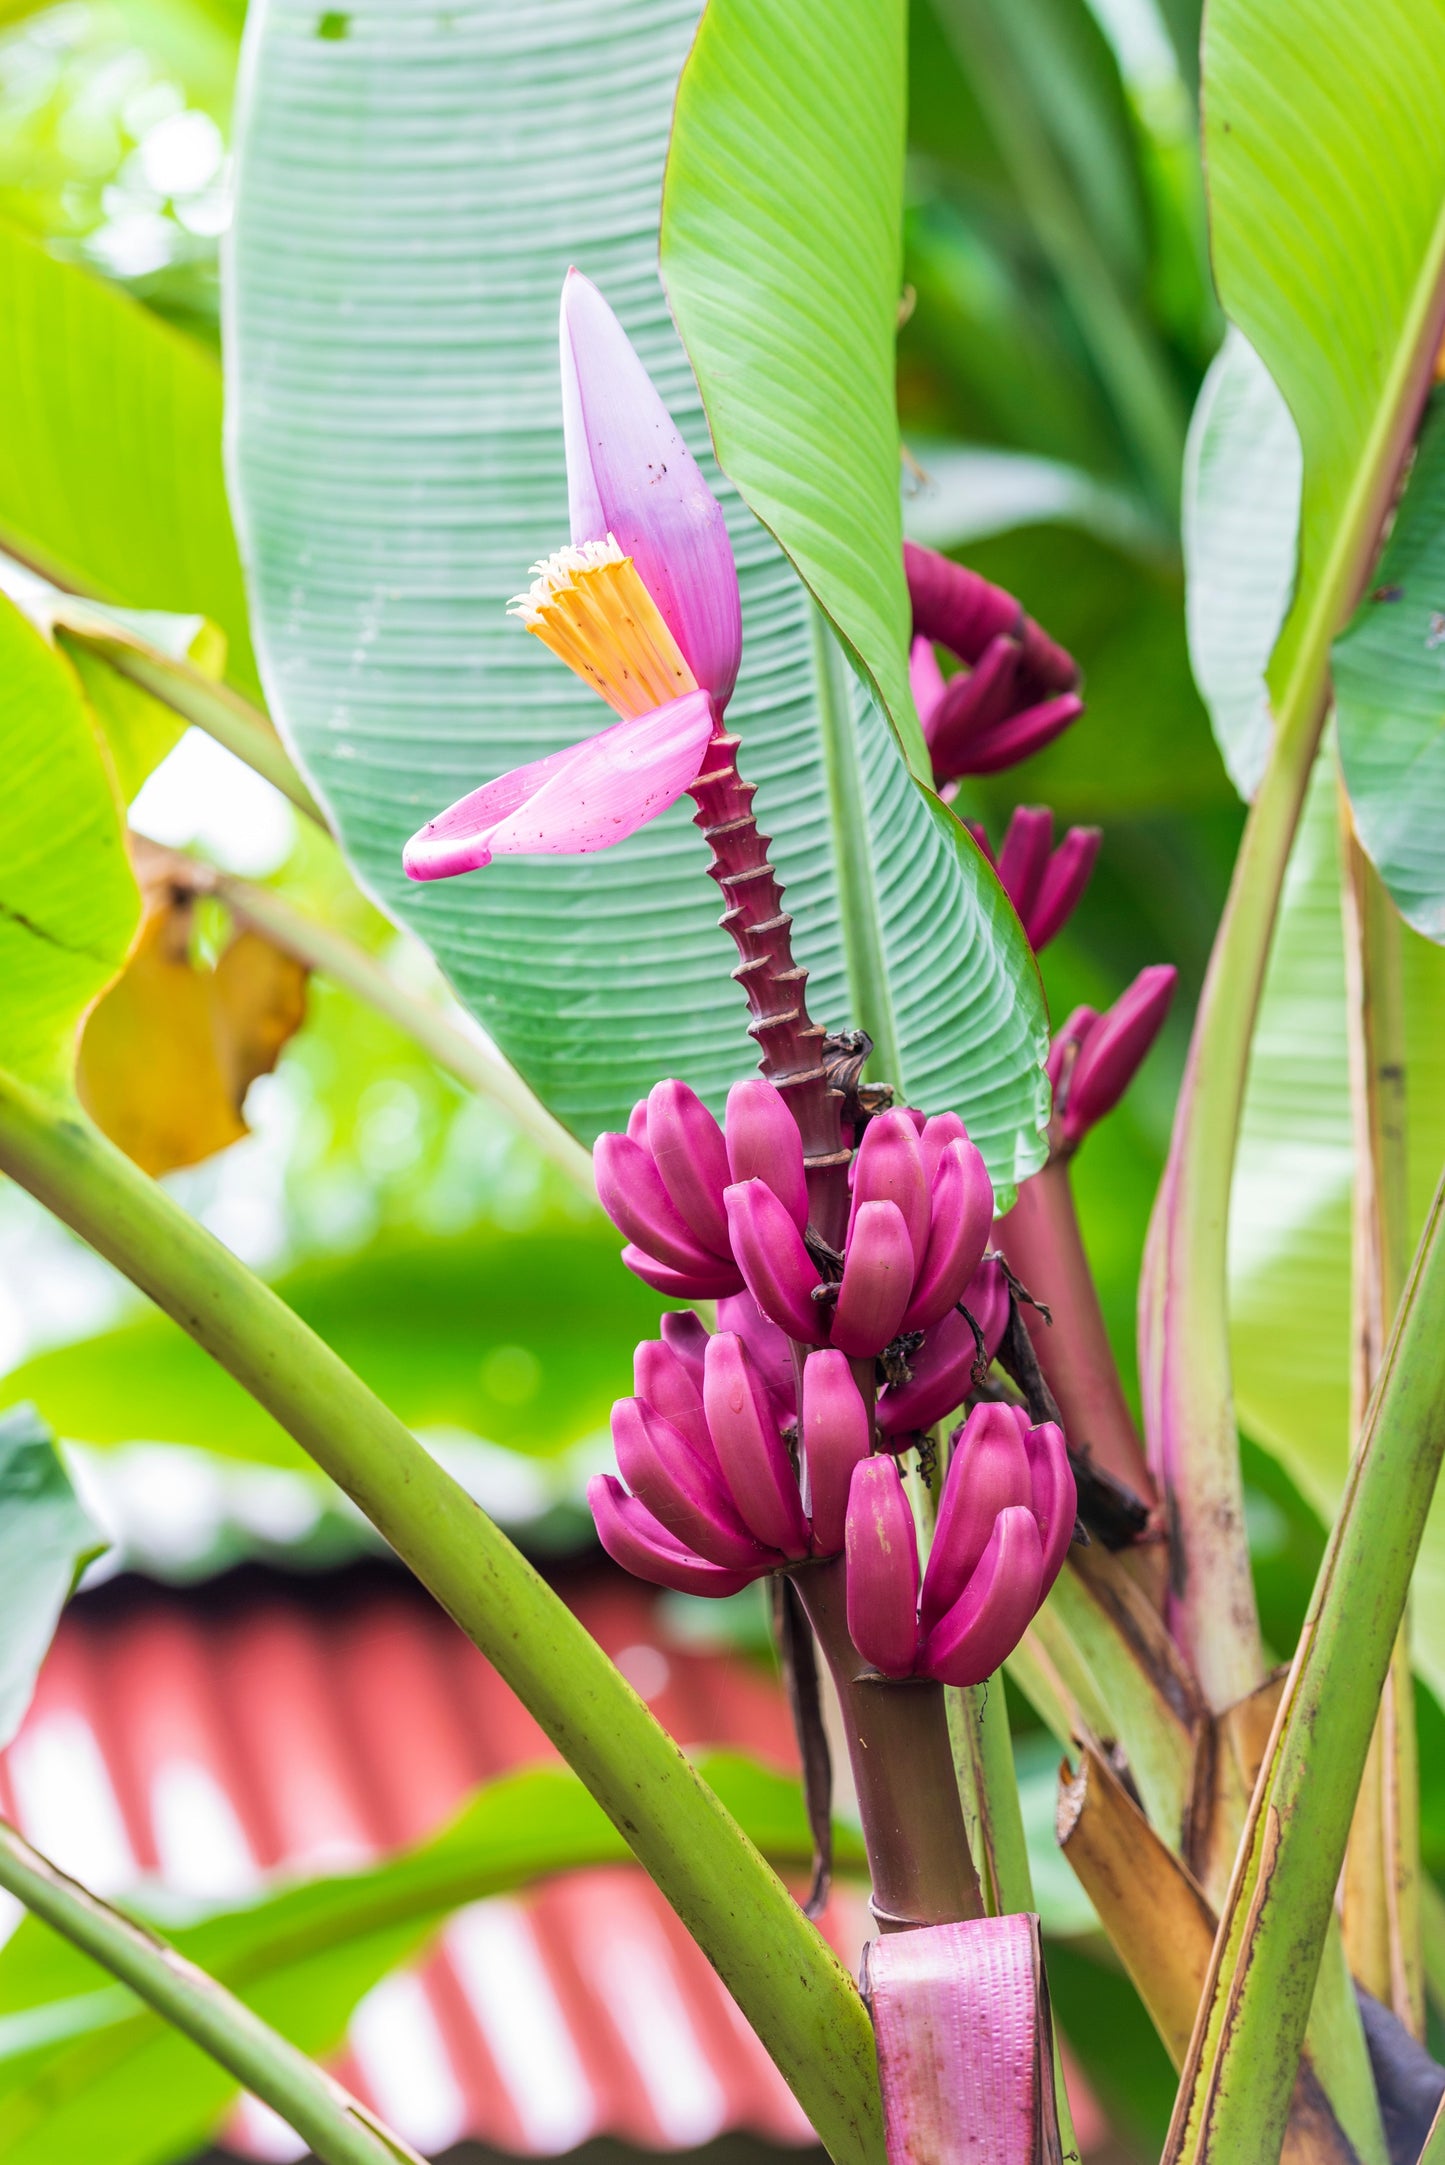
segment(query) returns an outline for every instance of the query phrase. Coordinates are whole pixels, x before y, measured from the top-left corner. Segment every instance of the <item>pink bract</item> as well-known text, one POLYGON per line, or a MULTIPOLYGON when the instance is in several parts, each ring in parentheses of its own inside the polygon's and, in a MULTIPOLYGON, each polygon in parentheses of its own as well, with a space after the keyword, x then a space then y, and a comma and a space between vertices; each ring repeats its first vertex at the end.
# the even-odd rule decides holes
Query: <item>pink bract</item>
POLYGON ((738 582, 724 515, 610 305, 589 278, 573 268, 564 282, 561 306, 562 393, 572 541, 575 546, 612 537, 632 559, 700 685, 710 692, 720 712, 736 683, 741 653, 741 621, 738 582))

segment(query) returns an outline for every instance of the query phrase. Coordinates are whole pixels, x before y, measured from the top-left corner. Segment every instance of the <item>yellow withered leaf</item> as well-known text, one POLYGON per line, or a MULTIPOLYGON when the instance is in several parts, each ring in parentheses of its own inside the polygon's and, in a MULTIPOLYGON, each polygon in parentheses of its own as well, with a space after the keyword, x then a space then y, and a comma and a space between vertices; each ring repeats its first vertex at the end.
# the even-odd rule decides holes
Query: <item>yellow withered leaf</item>
POLYGON ((301 965, 252 930, 237 932, 213 968, 197 965, 190 950, 194 898, 168 877, 146 877, 151 868, 137 851, 147 911, 126 969, 85 1020, 76 1081, 82 1102, 102 1131, 144 1170, 155 1175, 202 1161, 247 1135, 243 1104, 252 1081, 273 1069, 283 1048, 304 1019, 307 973, 301 965))

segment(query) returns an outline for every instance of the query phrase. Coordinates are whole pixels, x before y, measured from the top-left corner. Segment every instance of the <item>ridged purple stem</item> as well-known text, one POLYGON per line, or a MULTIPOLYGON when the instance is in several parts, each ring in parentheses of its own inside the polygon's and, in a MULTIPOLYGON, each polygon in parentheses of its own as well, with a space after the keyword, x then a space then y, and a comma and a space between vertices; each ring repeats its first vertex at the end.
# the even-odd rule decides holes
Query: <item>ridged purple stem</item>
POLYGON ((842 1096, 829 1085, 823 1063, 824 1030, 809 1018, 805 994, 807 972, 793 961, 790 914, 783 908, 783 891, 768 858, 769 839, 758 828, 751 808, 755 785, 741 779, 735 762, 739 739, 730 732, 714 737, 702 772, 689 791, 698 807, 695 821, 712 851, 711 873, 727 904, 719 922, 733 940, 741 959, 733 974, 745 993, 751 1018, 748 1030, 759 1047, 764 1075, 783 1093, 802 1135, 813 1226, 830 1245, 841 1246, 848 1205, 846 1173, 850 1152, 842 1130, 842 1096))

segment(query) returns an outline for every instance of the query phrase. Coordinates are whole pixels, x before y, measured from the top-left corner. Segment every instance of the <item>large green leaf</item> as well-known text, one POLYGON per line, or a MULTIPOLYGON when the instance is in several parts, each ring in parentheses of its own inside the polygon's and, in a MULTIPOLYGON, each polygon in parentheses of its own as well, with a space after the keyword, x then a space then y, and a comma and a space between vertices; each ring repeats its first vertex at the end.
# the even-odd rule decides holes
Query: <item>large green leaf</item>
POLYGON ((1335 646, 1333 670, 1341 762, 1360 839, 1406 920, 1434 942, 1445 943, 1445 616, 1440 578, 1445 558, 1445 398, 1436 393, 1372 590, 1335 646))
POLYGON ((1265 673, 1293 594, 1299 529, 1302 464, 1299 433, 1275 381, 1241 331, 1231 328, 1204 381, 1186 444, 1183 514, 1187 617, 1191 664, 1227 768, 1242 798, 1252 800, 1267 763, 1274 732, 1265 673))
POLYGON ((910 611, 902 564, 894 348, 901 291, 906 25, 902 0, 799 0, 782 10, 764 0, 709 0, 680 81, 663 195, 661 256, 667 291, 699 382, 720 464, 786 551, 858 659, 896 725, 919 778, 930 779, 906 674, 910 611))
POLYGON ((109 285, 0 223, 0 544, 67 585, 131 607, 204 615, 225 630, 232 675, 247 689, 254 685, 244 594, 221 471, 221 376, 212 355, 109 285))
MULTIPOLYGON (((372 1868, 280 1890, 248 1906, 166 1934, 174 1946, 233 1990, 304 2050, 321 2053, 336 2045, 358 2000, 461 1905, 502 1895, 560 1871, 630 1861, 627 1846, 574 1774, 541 1767, 505 1777, 483 1788, 441 1834, 372 1868)), ((60 2165, 61 2160, 104 2157, 107 2165, 150 2165, 200 2149, 236 2093, 233 2079, 69 1944, 34 1920, 25 1922, 0 1956, 0 2144, 10 2165, 60 2165)), ((710 1753, 701 1770, 750 1836, 780 1869, 806 1873, 812 1849, 798 1784, 734 1753, 710 1753)), ((836 1838, 839 1865, 856 1871, 863 1864, 859 1836, 840 1825, 836 1838)))
MULTIPOLYGON (((1231 1337, 1239 1418, 1246 1433, 1283 1462, 1300 1489, 1329 1524, 1339 1504, 1350 1450, 1352 1139, 1334 761, 1321 759, 1291 863, 1255 1041, 1231 1211, 1231 1337)), ((1418 1233, 1445 1155, 1445 956, 1421 938, 1405 932, 1410 1240, 1418 1233)), ((1434 1504, 1417 1567, 1413 1646, 1419 1667, 1437 1694, 1445 1692, 1445 1501, 1434 1504)))
MULTIPOLYGON (((271 0, 254 22, 228 290, 232 472, 272 705, 370 891, 429 942, 463 998, 546 1102, 584 1138, 615 1125, 661 1073, 679 1073, 714 1100, 752 1061, 701 845, 681 805, 618 848, 584 860, 513 860, 421 891, 402 878, 399 852, 411 829, 482 779, 599 728, 597 702, 504 613, 529 563, 567 534, 555 332, 559 284, 574 259, 612 300, 709 475, 714 475, 698 395, 655 276, 656 210, 674 84, 696 22, 696 0, 585 0, 521 16, 498 0, 475 0, 436 23, 389 0, 353 8, 344 39, 318 37, 314 8, 271 0)), ((959 827, 914 790, 881 714, 861 697, 802 585, 733 493, 723 488, 742 577, 746 656, 731 712, 793 910, 814 1014, 832 1028, 866 1021, 911 1100, 961 1110, 1004 1187, 1037 1162, 1041 1004, 1012 916, 959 827)))
POLYGON ((0 1064, 31 1083, 68 1088, 76 1032, 84 1011, 123 965, 139 913, 139 899, 125 853, 116 783, 99 730, 68 660, 52 648, 4 596, 0 596, 0 768, 6 779, 0 798, 0 1064))
POLYGON ((20 1405, 0 1415, 0 1748, 9 1743, 20 1726, 63 1605, 82 1566, 105 1545, 77 1498, 49 1433, 31 1406, 20 1405))
POLYGON ((1242 1540, 1242 1501, 1227 1342, 1224 1192, 1229 1180, 1253 1023, 1281 881, 1326 707, 1331 644, 1370 569, 1439 340, 1445 243, 1445 41, 1438 36, 1439 1, 1385 0, 1366 15, 1346 0, 1216 0, 1206 13, 1204 106, 1215 268, 1222 300, 1283 393, 1300 433, 1303 464, 1300 552, 1294 599, 1267 671, 1276 736, 1196 1017, 1194 1045, 1148 1255, 1140 1307, 1150 1448, 1166 1469, 1175 1524, 1189 1559, 1178 1596, 1178 1630, 1212 1703, 1226 1706, 1258 1680, 1260 1657, 1242 1540), (1167 1308, 1170 1353, 1161 1346, 1167 1308))
POLYGON ((1204 18, 1205 136, 1214 263, 1221 299, 1281 389, 1303 444, 1303 497, 1296 595, 1270 670, 1270 682, 1280 708, 1301 664, 1312 696, 1393 492, 1406 428, 1438 344, 1445 237, 1445 18, 1438 0, 1379 0, 1365 14, 1347 0, 1215 0, 1204 18))
MULTIPOLYGON (((490 1233, 424 1242, 383 1241, 358 1256, 304 1265, 279 1281, 277 1290, 411 1427, 476 1435, 520 1451, 548 1457, 605 1430, 610 1402, 627 1390, 630 1346, 656 1330, 657 1299, 620 1268, 611 1231, 573 1225, 530 1235, 490 1233)), ((235 1381, 163 1315, 151 1311, 86 1341, 38 1354, 4 1381, 6 1395, 33 1397, 58 1434, 102 1447, 135 1439, 203 1445, 220 1453, 289 1467, 308 1463, 289 1438, 235 1381)))
POLYGON ((151 771, 175 745, 189 722, 200 726, 319 821, 321 815, 287 757, 267 716, 219 679, 225 674, 227 641, 220 629, 204 616, 113 607, 66 591, 14 559, 0 552, 0 588, 52 643, 60 636, 110 742, 123 798, 129 803, 151 771))

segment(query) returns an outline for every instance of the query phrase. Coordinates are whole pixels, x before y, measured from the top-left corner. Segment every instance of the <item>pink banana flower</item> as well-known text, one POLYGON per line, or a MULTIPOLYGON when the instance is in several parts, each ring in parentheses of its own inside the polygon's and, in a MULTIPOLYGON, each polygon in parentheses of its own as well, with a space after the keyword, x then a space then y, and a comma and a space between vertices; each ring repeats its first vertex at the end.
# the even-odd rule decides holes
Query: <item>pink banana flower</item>
POLYGON ((1074 1010, 1054 1039, 1047 1068, 1054 1094, 1056 1131, 1066 1154, 1072 1154, 1088 1131, 1118 1103, 1152 1046, 1164 1022, 1177 983, 1177 972, 1172 965, 1147 966, 1103 1016, 1087 1006, 1074 1010))
POLYGON ((802 1461, 806 1477, 806 1503, 772 1395, 739 1336, 727 1331, 709 1336, 695 1318, 664 1318, 664 1338, 639 1345, 635 1359, 636 1395, 613 1406, 612 1429, 618 1464, 627 1486, 608 1474, 591 1480, 587 1493, 601 1543, 617 1563, 644 1580, 680 1591, 717 1596, 735 1593, 752 1580, 811 1557, 837 1554, 842 1550, 851 1476, 870 1448, 869 1414, 843 1355, 825 1351, 810 1358, 803 1375, 802 1461))
POLYGON ((1062 1433, 1053 1422, 1031 1427, 1024 1409, 990 1402, 977 1405, 956 1435, 927 1566, 920 1576, 913 1518, 895 1459, 882 1453, 859 1462, 852 1474, 846 1518, 848 1631, 861 1656, 888 1677, 923 1676, 960 1687, 981 1683, 1014 1650, 1056 1577, 1073 1534, 1076 1510, 1075 1485, 1062 1433))
POLYGON ((431 821, 405 846, 403 867, 414 880, 445 878, 483 867, 502 854, 585 854, 615 845, 675 802, 698 776, 736 680, 741 652, 741 600, 723 514, 614 314, 594 285, 574 269, 564 283, 561 307, 561 362, 571 541, 535 566, 533 583, 511 612, 606 700, 622 719, 599 734, 518 768, 469 793, 431 821))
POLYGON ((996 857, 982 822, 969 822, 969 831, 995 869, 1035 953, 1041 952, 1068 921, 1088 885, 1102 837, 1100 828, 1070 827, 1056 849, 1053 845, 1053 814, 1045 807, 1017 807, 996 857))
POLYGON ((1083 710, 1077 693, 1078 671, 1073 659, 1026 616, 1014 597, 940 554, 905 542, 905 565, 913 608, 912 686, 937 783, 1000 771, 1032 755, 1058 736, 1083 710), (937 642, 967 666, 945 680, 933 649, 937 642))
POLYGON ((992 1187, 984 1162, 955 1114, 919 1124, 918 1116, 902 1110, 880 1114, 867 1124, 852 1167, 852 1198, 840 1280, 827 1283, 796 1222, 770 1181, 753 1177, 728 1187, 724 1198, 735 1261, 759 1308, 789 1337, 801 1344, 831 1345, 855 1360, 875 1357, 903 1333, 927 1332, 951 1313, 982 1260, 989 1236, 992 1187))

